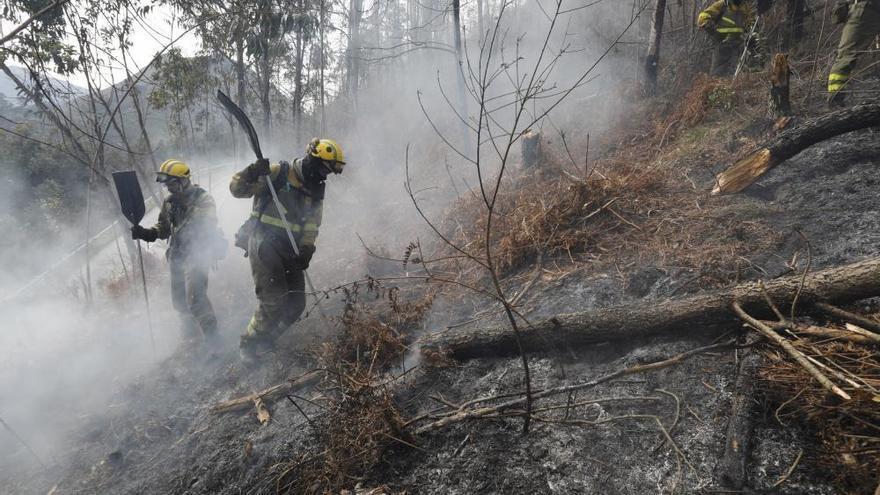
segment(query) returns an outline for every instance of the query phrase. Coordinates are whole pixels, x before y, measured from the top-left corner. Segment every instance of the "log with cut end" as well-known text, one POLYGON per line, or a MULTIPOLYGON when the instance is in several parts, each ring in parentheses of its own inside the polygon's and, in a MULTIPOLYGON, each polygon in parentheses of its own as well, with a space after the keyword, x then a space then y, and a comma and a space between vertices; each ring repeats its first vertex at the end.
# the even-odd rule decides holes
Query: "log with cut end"
POLYGON ((848 132, 880 125, 880 103, 868 103, 833 112, 807 121, 783 132, 760 148, 739 161, 717 176, 713 194, 735 193, 745 189, 771 168, 796 155, 808 147, 825 140, 848 132))
MULTIPOLYGON (((729 307, 735 301, 739 301, 743 308, 756 317, 771 317, 762 292, 760 282, 755 281, 683 298, 661 301, 644 301, 594 311, 559 315, 520 329, 523 346, 528 352, 550 351, 608 341, 633 339, 674 332, 705 331, 711 327, 737 325, 738 320, 729 307)), ((880 295, 880 258, 873 258, 852 264, 825 269, 806 275, 800 301, 816 302, 843 303, 880 295)), ((513 333, 507 326, 481 329, 458 328, 425 336, 421 341, 422 352, 445 353, 457 359, 491 356, 516 355, 517 348, 513 333)), ((768 294, 775 302, 791 301, 797 293, 800 275, 776 279, 764 283, 768 294)))

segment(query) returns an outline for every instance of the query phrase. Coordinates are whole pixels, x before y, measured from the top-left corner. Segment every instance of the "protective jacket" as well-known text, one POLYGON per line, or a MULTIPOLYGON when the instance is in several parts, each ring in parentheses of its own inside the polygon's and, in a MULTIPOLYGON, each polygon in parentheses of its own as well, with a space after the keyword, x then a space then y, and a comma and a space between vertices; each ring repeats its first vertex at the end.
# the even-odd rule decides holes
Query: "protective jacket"
POLYGON ((735 5, 725 0, 717 0, 701 11, 698 17, 698 26, 712 31, 724 40, 743 40, 755 19, 753 8, 744 2, 739 5, 735 5))
POLYGON ((196 327, 200 327, 206 337, 215 336, 217 329, 217 320, 207 293, 209 265, 224 256, 226 241, 218 228, 215 203, 212 197, 201 187, 193 185, 181 192, 168 196, 163 202, 157 222, 152 228, 158 239, 170 239, 170 246, 166 253, 170 266, 171 293, 173 306, 181 315, 184 338, 189 339, 195 335, 196 327))
POLYGON ((163 202, 157 222, 152 228, 156 233, 158 239, 170 239, 170 247, 166 254, 169 259, 189 260, 197 257, 201 254, 206 255, 207 247, 211 246, 218 232, 215 202, 211 196, 201 187, 194 185, 180 193, 169 195, 163 202))
MULTIPOLYGON (((292 163, 283 162, 270 165, 270 177, 275 187, 287 221, 287 225, 293 233, 299 246, 314 246, 321 221, 324 191, 323 184, 309 187, 304 183, 301 160, 297 159, 292 163)), ((248 167, 233 176, 230 186, 231 194, 237 198, 254 198, 251 215, 259 222, 261 228, 277 229, 283 235, 285 223, 274 202, 264 178, 252 174, 248 167)))

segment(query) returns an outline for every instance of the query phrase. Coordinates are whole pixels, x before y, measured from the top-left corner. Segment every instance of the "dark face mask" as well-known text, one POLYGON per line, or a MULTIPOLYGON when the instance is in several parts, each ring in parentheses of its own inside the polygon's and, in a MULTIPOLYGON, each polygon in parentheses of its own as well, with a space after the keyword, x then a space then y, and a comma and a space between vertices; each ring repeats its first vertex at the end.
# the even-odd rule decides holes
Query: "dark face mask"
POLYGON ((302 164, 303 177, 306 183, 314 185, 323 184, 327 177, 331 172, 331 168, 321 159, 308 155, 303 159, 302 164))
POLYGON ((186 184, 184 180, 175 178, 167 179, 164 184, 170 194, 178 194, 184 191, 186 184))

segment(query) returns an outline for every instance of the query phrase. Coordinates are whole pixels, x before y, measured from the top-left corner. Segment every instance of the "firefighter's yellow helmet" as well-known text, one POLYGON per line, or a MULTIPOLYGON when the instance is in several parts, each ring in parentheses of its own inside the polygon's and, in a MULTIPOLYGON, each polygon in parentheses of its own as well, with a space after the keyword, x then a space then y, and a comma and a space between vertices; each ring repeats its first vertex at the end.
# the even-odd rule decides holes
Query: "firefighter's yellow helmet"
POLYGON ((187 164, 177 159, 169 159, 162 163, 158 172, 157 173, 157 182, 166 182, 170 179, 175 178, 186 179, 190 177, 191 171, 187 164))
POLYGON ((334 140, 314 138, 309 144, 307 151, 311 156, 316 157, 329 163, 335 173, 341 173, 346 163, 342 148, 334 140))

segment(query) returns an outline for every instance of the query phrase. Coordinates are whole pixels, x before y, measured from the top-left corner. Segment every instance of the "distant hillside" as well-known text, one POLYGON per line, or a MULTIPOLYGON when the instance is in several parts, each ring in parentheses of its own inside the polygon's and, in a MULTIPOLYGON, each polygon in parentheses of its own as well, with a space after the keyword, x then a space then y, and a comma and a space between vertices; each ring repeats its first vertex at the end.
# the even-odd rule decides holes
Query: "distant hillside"
MULTIPOLYGON (((20 96, 15 84, 6 74, 0 72, 0 93, 9 103, 23 103, 25 99, 20 96)), ((52 86, 60 90, 65 90, 73 94, 80 95, 85 94, 86 89, 59 78, 51 77, 52 86)), ((16 76, 27 82, 32 82, 29 72, 25 68, 16 66, 10 65, 10 69, 16 76)))

